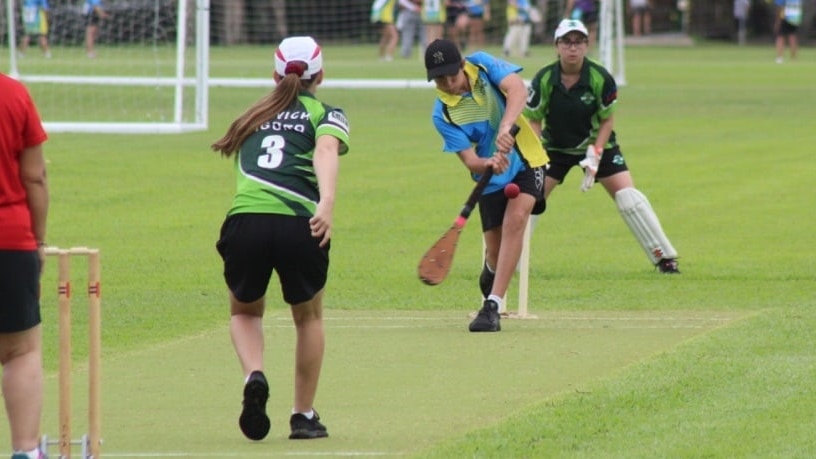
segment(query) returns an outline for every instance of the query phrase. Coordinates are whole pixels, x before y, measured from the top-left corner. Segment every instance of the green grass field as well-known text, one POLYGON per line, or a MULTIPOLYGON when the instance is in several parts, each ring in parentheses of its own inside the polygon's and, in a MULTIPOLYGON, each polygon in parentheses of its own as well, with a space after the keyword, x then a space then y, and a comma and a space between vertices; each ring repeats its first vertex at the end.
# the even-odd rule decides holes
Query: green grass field
MULTIPOLYGON (((467 334, 468 313, 479 307, 480 236, 477 223, 465 229, 450 277, 439 287, 424 287, 416 278, 415 267, 423 251, 448 227, 472 185, 456 157, 443 154, 429 118, 433 90, 319 90, 320 99, 345 109, 352 123, 352 150, 341 161, 330 278, 326 296, 328 348, 316 405, 332 434, 326 441, 294 443, 285 439, 291 399, 293 334, 274 279, 269 297, 267 360, 273 393, 269 403, 274 431, 260 444, 244 440, 235 424, 240 410, 241 373, 229 343, 226 293, 214 244, 235 185, 231 164, 208 150, 233 118, 264 92, 258 89, 213 88, 208 132, 157 136, 52 134, 46 146, 52 197, 48 237, 50 245, 100 247, 103 267, 103 454, 112 457, 207 457, 354 456, 574 458, 806 458, 815 456, 816 280, 812 146, 816 138, 812 124, 816 51, 803 48, 797 62, 774 65, 772 46, 752 47, 700 44, 692 48, 627 48, 625 86, 620 89, 616 131, 638 187, 648 196, 680 255, 682 276, 657 275, 600 187, 582 195, 577 171, 553 195, 532 239, 530 310, 539 320, 504 322, 501 334, 467 334)), ((327 78, 423 78, 419 59, 380 64, 372 47, 325 47, 327 78)), ((42 283, 48 403, 42 431, 56 436, 56 263, 51 262, 42 283)), ((264 78, 271 73, 271 48, 213 49, 212 76, 264 78)), ((76 433, 82 432, 84 297, 75 295, 76 433)), ((520 61, 527 79, 555 54, 551 48, 538 46, 531 57, 520 61)), ((116 68, 116 57, 100 49, 99 71, 116 68)), ((57 49, 53 63, 31 59, 25 65, 62 66, 57 49)), ((8 449, 7 422, 0 425, 0 450, 8 449)), ((81 286, 85 267, 77 260, 73 280, 81 286)))

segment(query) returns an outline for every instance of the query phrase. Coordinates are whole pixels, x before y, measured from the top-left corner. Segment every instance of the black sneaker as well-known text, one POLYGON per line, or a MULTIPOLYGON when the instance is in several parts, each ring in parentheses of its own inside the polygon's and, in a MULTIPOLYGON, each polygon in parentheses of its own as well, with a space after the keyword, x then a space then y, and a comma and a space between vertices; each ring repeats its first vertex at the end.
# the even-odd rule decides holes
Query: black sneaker
POLYGON ((320 421, 320 417, 315 410, 312 419, 308 419, 305 415, 298 413, 291 415, 290 422, 291 433, 288 439, 312 439, 328 437, 327 429, 320 421))
POLYGON ((668 274, 680 274, 678 263, 676 259, 662 259, 656 265, 658 269, 661 273, 668 274))
POLYGON ((485 300, 482 307, 478 312, 476 316, 469 326, 469 331, 474 332, 497 332, 501 330, 500 321, 500 317, 498 309, 498 304, 492 300, 485 300))
POLYGON ((239 418, 239 425, 241 430, 247 438, 257 441, 265 438, 270 429, 270 421, 266 413, 266 405, 269 395, 269 389, 267 381, 264 375, 261 371, 253 371, 244 387, 243 396, 243 409, 239 418))
POLYGON ((491 273, 488 269, 486 263, 485 264, 479 278, 479 285, 484 298, 487 298, 491 292, 495 277, 495 273, 491 273))

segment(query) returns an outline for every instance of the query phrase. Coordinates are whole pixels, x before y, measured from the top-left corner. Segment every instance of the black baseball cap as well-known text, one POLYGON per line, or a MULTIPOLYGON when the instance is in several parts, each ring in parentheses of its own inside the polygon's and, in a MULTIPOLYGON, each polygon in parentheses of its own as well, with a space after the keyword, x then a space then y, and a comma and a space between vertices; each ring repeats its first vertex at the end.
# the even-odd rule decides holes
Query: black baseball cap
POLYGON ((451 41, 446 39, 435 39, 427 48, 425 52, 425 65, 428 81, 432 81, 435 77, 453 75, 458 73, 461 66, 462 58, 457 46, 451 41))

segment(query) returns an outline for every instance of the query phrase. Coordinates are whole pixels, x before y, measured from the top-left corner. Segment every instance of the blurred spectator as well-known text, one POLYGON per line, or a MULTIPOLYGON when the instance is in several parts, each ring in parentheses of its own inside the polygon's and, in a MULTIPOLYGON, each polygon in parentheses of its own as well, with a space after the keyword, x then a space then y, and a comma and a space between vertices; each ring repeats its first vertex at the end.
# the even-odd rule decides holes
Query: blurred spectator
POLYGON ((526 57, 529 53, 529 48, 532 29, 530 14, 531 5, 529 0, 508 0, 506 10, 508 28, 504 38, 503 49, 505 57, 526 57))
POLYGON ((640 36, 651 33, 651 0, 629 0, 629 7, 631 16, 632 30, 634 36, 640 36))
POLYGON ((750 0, 734 0, 734 7, 733 12, 737 30, 738 43, 743 46, 746 42, 747 28, 747 23, 750 7, 750 0))
POLYGON ((393 54, 399 39, 398 32, 395 23, 395 10, 396 0, 375 0, 372 5, 371 16, 371 22, 380 26, 381 36, 379 43, 379 54, 380 60, 389 61, 393 60, 393 54))
POLYGON ((468 45, 477 50, 483 49, 485 43, 484 27, 486 22, 490 21, 490 7, 489 0, 470 0, 467 2, 468 26, 468 34, 467 41, 468 45))
POLYGON ((96 58, 95 47, 95 42, 99 32, 99 25, 102 20, 107 19, 110 15, 103 9, 101 0, 85 0, 85 3, 83 12, 86 22, 86 32, 85 39, 87 58, 96 58))
POLYGON ((776 17, 774 25, 774 30, 776 37, 775 45, 776 49, 776 61, 779 65, 784 62, 784 50, 786 40, 788 45, 791 59, 795 59, 798 48, 798 40, 797 33, 802 21, 802 7, 801 0, 775 0, 776 10, 776 17))
POLYGON ((24 0, 22 3, 23 10, 24 34, 21 41, 20 54, 22 56, 27 52, 31 38, 36 37, 41 48, 46 58, 51 57, 48 41, 49 25, 48 17, 50 10, 47 0, 24 0))
POLYGON ((421 10, 422 0, 399 0, 399 11, 397 19, 397 28, 399 32, 401 44, 400 55, 404 58, 409 58, 412 53, 412 49, 415 43, 423 43, 422 31, 421 10))
POLYGON ((422 5, 421 16, 423 24, 424 40, 425 47, 436 40, 443 38, 446 19, 446 9, 441 1, 424 1, 422 5))
POLYGON ((456 43, 460 50, 464 50, 466 46, 466 36, 469 22, 468 9, 465 1, 451 0, 446 0, 446 26, 448 38, 455 43, 456 43))

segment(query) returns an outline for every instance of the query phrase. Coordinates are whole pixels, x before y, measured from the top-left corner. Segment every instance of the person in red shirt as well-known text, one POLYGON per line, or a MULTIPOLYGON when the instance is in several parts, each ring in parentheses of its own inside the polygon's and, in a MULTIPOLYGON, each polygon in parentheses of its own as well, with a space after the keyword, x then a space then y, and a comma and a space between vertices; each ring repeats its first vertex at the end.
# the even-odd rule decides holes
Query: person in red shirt
POLYGON ((47 138, 34 102, 23 84, 0 73, 0 141, 0 363, 3 367, 2 390, 10 426, 11 442, 15 459, 36 458, 43 457, 39 447, 39 432, 42 407, 43 380, 39 294, 40 276, 45 259, 44 249, 49 196, 42 145, 47 138))

